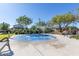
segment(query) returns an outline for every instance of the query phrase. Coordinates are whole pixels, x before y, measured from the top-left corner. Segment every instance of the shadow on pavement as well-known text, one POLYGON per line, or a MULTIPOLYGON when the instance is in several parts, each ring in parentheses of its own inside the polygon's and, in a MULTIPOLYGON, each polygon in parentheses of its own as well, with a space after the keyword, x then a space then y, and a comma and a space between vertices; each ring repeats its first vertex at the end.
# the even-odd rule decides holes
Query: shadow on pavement
POLYGON ((9 50, 1 52, 0 51, 0 56, 10 56, 14 55, 13 51, 9 50))

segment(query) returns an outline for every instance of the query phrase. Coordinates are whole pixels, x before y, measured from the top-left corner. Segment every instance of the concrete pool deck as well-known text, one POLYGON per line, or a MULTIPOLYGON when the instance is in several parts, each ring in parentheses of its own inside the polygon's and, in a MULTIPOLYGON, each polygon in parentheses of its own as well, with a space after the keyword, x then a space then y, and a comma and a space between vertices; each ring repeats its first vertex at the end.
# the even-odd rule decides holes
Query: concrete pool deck
POLYGON ((71 39, 69 39, 69 38, 62 35, 52 35, 54 36, 59 40, 56 42, 51 41, 53 42, 47 42, 43 43, 39 42, 41 43, 29 43, 23 42, 19 42, 12 40, 10 40, 10 42, 11 48, 14 53, 13 57, 14 56, 79 56, 79 40, 71 39))

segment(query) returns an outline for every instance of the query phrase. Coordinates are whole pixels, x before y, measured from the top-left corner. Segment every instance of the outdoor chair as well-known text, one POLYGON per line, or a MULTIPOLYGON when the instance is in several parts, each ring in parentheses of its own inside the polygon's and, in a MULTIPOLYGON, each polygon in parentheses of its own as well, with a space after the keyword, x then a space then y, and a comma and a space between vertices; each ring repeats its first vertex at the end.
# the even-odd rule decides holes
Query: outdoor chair
MULTIPOLYGON (((12 52, 11 51, 11 49, 9 43, 9 38, 6 37, 0 40, 0 55, 2 55, 2 50, 7 46, 8 47, 8 51, 12 52)), ((5 53, 4 56, 6 55, 5 53)))

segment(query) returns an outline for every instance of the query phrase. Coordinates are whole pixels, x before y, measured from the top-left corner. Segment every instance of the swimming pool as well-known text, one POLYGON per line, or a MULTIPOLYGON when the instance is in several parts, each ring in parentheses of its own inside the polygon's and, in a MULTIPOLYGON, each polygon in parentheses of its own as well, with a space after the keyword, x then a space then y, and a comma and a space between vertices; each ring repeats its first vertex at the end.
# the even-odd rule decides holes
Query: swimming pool
POLYGON ((30 41, 34 42, 39 41, 37 42, 42 41, 46 41, 51 40, 55 40, 55 37, 51 35, 45 34, 25 34, 21 35, 16 35, 13 39, 13 40, 20 41, 29 41, 30 43, 30 41))

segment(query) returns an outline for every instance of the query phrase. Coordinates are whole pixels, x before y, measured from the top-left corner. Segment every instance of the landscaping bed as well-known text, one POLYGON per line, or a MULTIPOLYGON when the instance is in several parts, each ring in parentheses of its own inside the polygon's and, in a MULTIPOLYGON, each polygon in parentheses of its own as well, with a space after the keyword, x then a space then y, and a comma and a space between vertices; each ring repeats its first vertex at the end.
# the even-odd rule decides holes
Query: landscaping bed
POLYGON ((73 35, 69 38, 74 38, 78 40, 79 40, 79 35, 73 35))

